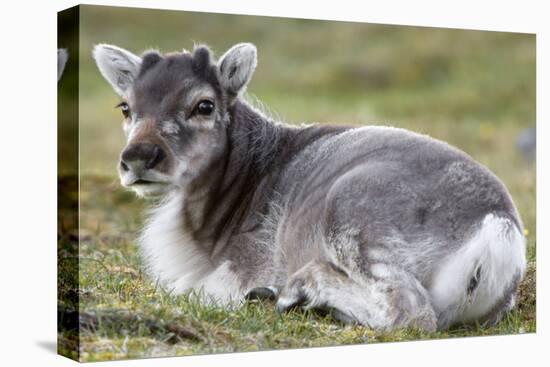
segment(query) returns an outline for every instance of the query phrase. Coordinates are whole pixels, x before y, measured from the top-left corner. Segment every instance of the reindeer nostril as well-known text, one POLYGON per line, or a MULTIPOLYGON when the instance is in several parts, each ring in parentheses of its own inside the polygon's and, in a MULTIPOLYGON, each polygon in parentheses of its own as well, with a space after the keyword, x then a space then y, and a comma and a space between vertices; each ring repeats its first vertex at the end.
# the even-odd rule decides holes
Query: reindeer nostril
POLYGON ((157 145, 153 145, 153 151, 151 157, 146 163, 145 168, 147 169, 151 169, 153 168, 164 159, 164 153, 161 148, 157 145))
POLYGON ((165 158, 165 154, 161 147, 155 144, 145 143, 139 143, 137 144, 132 144, 123 151, 120 161, 120 169, 125 172, 132 171, 139 176, 144 169, 149 170, 154 168, 165 158))
POLYGON ((129 171, 129 168, 125 162, 121 160, 120 163, 120 165, 123 171, 127 171, 125 172, 129 171))

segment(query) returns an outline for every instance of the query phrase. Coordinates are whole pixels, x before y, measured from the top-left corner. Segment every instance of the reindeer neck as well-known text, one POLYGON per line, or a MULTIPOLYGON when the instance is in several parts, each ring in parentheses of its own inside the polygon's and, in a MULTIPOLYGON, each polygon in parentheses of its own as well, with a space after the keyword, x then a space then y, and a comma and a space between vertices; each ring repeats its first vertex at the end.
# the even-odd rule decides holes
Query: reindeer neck
POLYGON ((187 194, 183 210, 184 230, 213 256, 219 253, 227 243, 230 235, 237 230, 243 230, 242 225, 254 208, 262 206, 262 195, 258 191, 267 190, 266 183, 272 177, 281 157, 281 149, 296 129, 274 122, 255 110, 244 102, 237 100, 230 110, 230 120, 227 132, 227 141, 223 152, 195 181, 187 194))

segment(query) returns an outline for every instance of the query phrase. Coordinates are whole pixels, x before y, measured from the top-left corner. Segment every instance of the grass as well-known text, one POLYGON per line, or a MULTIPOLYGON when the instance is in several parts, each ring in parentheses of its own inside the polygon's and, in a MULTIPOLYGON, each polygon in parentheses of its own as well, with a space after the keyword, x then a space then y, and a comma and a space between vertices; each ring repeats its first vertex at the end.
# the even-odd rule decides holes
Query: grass
MULTIPOLYGON (((86 361, 290 348, 536 332, 535 275, 536 267, 535 166, 521 159, 513 145, 519 131, 535 123, 535 38, 531 35, 298 20, 136 10, 86 6, 81 16, 79 122, 80 126, 80 232, 70 231, 71 223, 60 225, 59 250, 59 291, 65 301, 61 307, 81 310, 81 332, 62 331, 59 347, 61 353, 86 361), (207 42, 220 53, 234 42, 253 41, 259 48, 259 67, 248 90, 285 121, 347 122, 392 125, 418 131, 449 142, 465 151, 497 174, 510 190, 526 227, 528 271, 520 289, 518 307, 494 328, 460 327, 445 332, 425 333, 412 329, 398 330, 390 333, 376 332, 360 326, 346 326, 313 313, 293 312, 280 316, 269 303, 250 303, 232 310, 201 306, 188 297, 171 295, 143 273, 135 239, 143 221, 142 215, 145 204, 120 188, 114 166, 123 143, 119 112, 111 108, 119 101, 97 71, 89 55, 92 45, 99 42, 110 42, 137 51, 154 46, 166 51, 192 46, 192 41, 207 42)), ((64 223, 71 204, 77 203, 78 195, 61 189, 60 217, 64 223)), ((72 81, 63 79, 60 84, 61 94, 72 81)), ((71 118, 62 111, 60 118, 71 118)))
MULTIPOLYGON (((256 302, 231 310, 197 304, 193 299, 185 295, 175 297, 160 287, 143 273, 135 241, 135 232, 139 225, 143 203, 136 200, 133 194, 121 190, 113 180, 95 177, 82 180, 85 194, 81 195, 82 229, 80 236, 80 256, 79 291, 82 328, 80 332, 80 357, 82 361, 95 361, 115 359, 200 354, 287 348, 295 348, 459 337, 526 333, 535 332, 535 265, 532 242, 529 247, 529 271, 521 287, 519 306, 495 327, 485 328, 474 326, 458 328, 443 332, 426 333, 413 329, 398 330, 393 332, 376 332, 360 326, 348 326, 311 312, 293 312, 283 315, 276 312, 273 304, 256 302)), ((75 345, 67 341, 65 353, 75 345)), ((64 337, 68 340, 75 336, 68 332, 64 337)))

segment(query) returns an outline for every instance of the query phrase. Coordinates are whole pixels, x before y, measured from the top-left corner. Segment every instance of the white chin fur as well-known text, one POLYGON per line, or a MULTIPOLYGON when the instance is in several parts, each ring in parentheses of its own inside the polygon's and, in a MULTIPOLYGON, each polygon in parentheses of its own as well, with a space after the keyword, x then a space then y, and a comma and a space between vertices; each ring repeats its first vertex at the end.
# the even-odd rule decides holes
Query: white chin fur
POLYGON ((138 196, 146 198, 155 197, 161 196, 169 192, 174 187, 170 184, 158 183, 142 185, 133 185, 128 188, 132 189, 138 196))

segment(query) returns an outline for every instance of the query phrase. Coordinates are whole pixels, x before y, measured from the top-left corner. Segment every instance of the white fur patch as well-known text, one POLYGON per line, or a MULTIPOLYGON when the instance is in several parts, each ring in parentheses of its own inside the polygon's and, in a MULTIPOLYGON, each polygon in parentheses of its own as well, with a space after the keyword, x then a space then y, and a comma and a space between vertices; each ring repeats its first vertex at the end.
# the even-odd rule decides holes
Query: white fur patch
POLYGON ((370 266, 370 270, 372 274, 376 277, 381 278, 386 278, 391 277, 392 273, 390 269, 387 265, 380 263, 375 263, 370 266))
POLYGON ((161 126, 161 130, 164 134, 171 135, 176 135, 179 133, 180 129, 179 125, 176 122, 169 120, 165 121, 162 121, 161 126))
POLYGON ((511 220, 489 214, 484 218, 481 228, 464 246, 445 260, 434 277, 433 284, 429 290, 434 308, 438 312, 452 309, 456 310, 451 322, 472 321, 484 316, 500 301, 516 276, 522 275, 526 268, 525 249, 525 239, 511 220), (468 284, 480 266, 480 274, 477 287, 470 296, 467 291, 468 284))
POLYGON ((213 264, 207 253, 182 230, 182 220, 183 196, 181 192, 175 192, 153 211, 140 240, 142 255, 153 277, 170 290, 178 294, 193 290, 200 294, 204 295, 203 301, 210 302, 219 302, 225 304, 242 299, 244 294, 237 276, 230 268, 230 263, 226 261, 217 267, 213 264))

